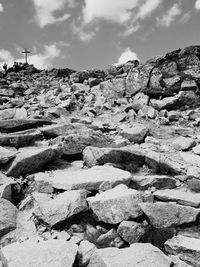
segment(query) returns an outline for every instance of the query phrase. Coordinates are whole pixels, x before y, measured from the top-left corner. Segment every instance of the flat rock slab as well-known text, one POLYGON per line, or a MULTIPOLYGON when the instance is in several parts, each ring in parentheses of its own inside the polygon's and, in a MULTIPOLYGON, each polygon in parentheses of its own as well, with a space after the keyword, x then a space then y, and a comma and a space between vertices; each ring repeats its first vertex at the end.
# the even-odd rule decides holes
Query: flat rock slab
POLYGON ((102 221, 106 223, 112 224, 116 224, 121 222, 121 221, 139 217, 142 213, 142 212, 138 204, 143 201, 140 192, 136 191, 137 190, 130 189, 125 185, 119 185, 114 188, 93 197, 87 198, 89 205, 93 212, 97 216, 98 221, 102 221))
POLYGON ((0 164, 4 164, 6 163, 11 159, 15 158, 17 153, 16 151, 13 151, 5 148, 1 146, 0 147, 0 164))
POLYGON ((0 145, 3 146, 9 146, 18 148, 21 147, 27 146, 34 142, 34 141, 38 140, 42 138, 42 135, 40 131, 38 130, 32 129, 34 130, 26 130, 24 131, 7 134, 0 134, 0 145))
POLYGON ((114 187, 119 184, 124 184, 128 185, 131 179, 131 175, 129 172, 110 166, 97 166, 87 170, 75 171, 61 171, 52 173, 50 178, 52 186, 57 189, 70 190, 84 189, 89 190, 100 190, 98 189, 105 190, 110 189, 114 187))
POLYGON ((176 189, 167 189, 163 190, 159 190, 155 192, 154 193, 153 195, 160 200, 165 201, 171 202, 176 202, 179 204, 185 205, 186 206, 199 207, 200 205, 200 193, 193 193, 189 191, 186 191, 186 192, 176 189))
POLYGON ((66 220, 74 215, 87 210, 88 208, 86 198, 86 191, 84 190, 75 190, 73 191, 67 191, 58 195, 56 198, 49 201, 43 202, 45 203, 40 203, 38 208, 36 208, 33 212, 34 216, 39 220, 41 220, 51 226, 53 226, 58 223, 63 221, 66 220))
POLYGON ((16 223, 18 210, 17 209, 12 203, 7 200, 3 199, 0 199, 0 237, 15 229, 17 224, 16 223))
POLYGON ((173 141, 172 146, 173 147, 177 150, 183 151, 187 151, 188 150, 196 145, 196 142, 191 138, 183 137, 179 137, 173 141))
POLYGON ((172 177, 165 175, 139 175, 133 175, 132 178, 131 187, 135 189, 141 190, 145 190, 149 188, 150 187, 154 187, 157 189, 163 189, 168 188, 172 189, 176 187, 176 179, 175 179, 172 177))
POLYGON ((119 249, 117 248, 111 248, 99 249, 94 252, 90 260, 88 267, 98 267, 96 266, 105 267, 120 267, 124 266, 129 267, 148 267, 146 266, 153 267, 170 267, 173 261, 162 252, 162 251, 150 244, 135 243, 128 248, 119 249))
POLYGON ((130 127, 131 126, 119 126, 119 132, 123 137, 128 139, 130 142, 137 143, 141 143, 145 140, 144 139, 148 132, 148 128, 144 125, 140 124, 135 124, 130 127))
POLYGON ((17 177, 22 176, 36 172, 42 168, 44 166, 50 162, 56 157, 57 153, 56 149, 54 149, 51 147, 47 147, 47 148, 27 150, 20 153, 17 156, 11 164, 6 174, 8 176, 17 177))
POLYGON ((175 255, 176 255, 182 260, 195 267, 199 267, 200 259, 200 239, 193 238, 185 236, 179 235, 170 239, 165 242, 165 250, 169 253, 175 255))
POLYGON ((4 133, 8 133, 25 130, 29 129, 34 128, 45 125, 51 125, 52 123, 51 121, 47 120, 28 119, 11 119, 9 120, 1 120, 0 123, 0 132, 4 133))
POLYGON ((196 208, 178 205, 174 203, 169 203, 157 202, 155 203, 143 203, 139 204, 139 205, 149 220, 151 225, 152 225, 156 228, 164 228, 171 227, 179 225, 196 221, 200 213, 200 209, 196 209, 196 208))
POLYGON ((39 243, 36 239, 32 239, 21 243, 14 243, 4 247, 2 250, 3 257, 5 262, 8 264, 4 266, 13 267, 32 267, 30 266, 39 267, 72 267, 74 263, 78 248, 79 247, 71 242, 67 242, 63 240, 53 240, 53 239, 45 241, 40 241, 39 243))

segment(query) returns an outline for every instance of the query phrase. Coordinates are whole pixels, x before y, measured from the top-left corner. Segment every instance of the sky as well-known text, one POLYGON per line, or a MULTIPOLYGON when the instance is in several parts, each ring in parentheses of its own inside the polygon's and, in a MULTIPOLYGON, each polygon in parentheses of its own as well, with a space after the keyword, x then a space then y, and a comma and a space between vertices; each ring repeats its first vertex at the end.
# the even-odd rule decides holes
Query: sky
POLYGON ((42 69, 61 68, 69 68, 77 70, 83 70, 95 68, 105 68, 111 65, 124 63, 129 60, 138 59, 143 62, 156 55, 161 55, 173 50, 191 45, 200 45, 200 0, 84 0, 0 0, 0 69, 5 61, 10 67, 14 61, 20 61, 24 62, 24 56, 21 52, 27 47, 32 53, 28 56, 28 63, 33 64, 38 68, 42 69))

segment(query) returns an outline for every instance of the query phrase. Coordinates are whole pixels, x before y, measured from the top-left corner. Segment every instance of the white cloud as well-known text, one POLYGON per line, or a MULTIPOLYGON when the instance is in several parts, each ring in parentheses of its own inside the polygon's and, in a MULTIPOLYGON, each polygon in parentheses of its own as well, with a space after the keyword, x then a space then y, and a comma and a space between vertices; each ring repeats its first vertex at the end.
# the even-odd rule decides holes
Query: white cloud
MULTIPOLYGON (((30 64, 34 64, 34 66, 40 69, 48 69, 52 67, 53 65, 53 60, 59 57, 61 53, 60 49, 57 48, 57 46, 52 44, 53 45, 45 45, 44 48, 44 52, 31 55, 28 58, 28 63, 30 64)), ((0 52, 0 66, 2 69, 3 64, 6 62, 10 68, 12 66, 14 61, 23 62, 24 62, 24 58, 16 58, 7 50, 1 49, 0 52)))
POLYGON ((4 8, 1 2, 0 5, 0 12, 3 12, 4 10, 4 8))
POLYGON ((163 1, 164 0, 146 0, 144 4, 141 5, 137 14, 137 18, 145 19, 146 17, 150 16, 152 12, 156 10, 158 7, 163 1))
POLYGON ((85 0, 85 6, 83 10, 84 23, 87 24, 94 20, 95 19, 102 19, 123 24, 129 20, 132 14, 132 9, 136 7, 139 1, 137 0, 89 0, 85 0))
POLYGON ((181 24, 185 24, 186 23, 190 20, 191 16, 191 12, 190 11, 182 15, 179 21, 181 24))
POLYGON ((182 11, 179 6, 178 4, 174 4, 163 16, 162 18, 157 18, 157 22, 158 26, 169 27, 170 27, 173 22, 175 21, 176 17, 180 15, 182 12, 182 11))
MULTIPOLYGON (((59 22, 61 22, 67 20, 70 16, 70 14, 64 14, 63 16, 59 17, 55 17, 54 12, 58 11, 62 11, 65 6, 68 2, 68 0, 32 0, 35 6, 36 12, 35 20, 41 28, 44 27, 49 24, 53 24, 59 22)), ((70 1, 69 4, 70 5, 74 2, 70 1)))
POLYGON ((141 27, 142 26, 138 23, 127 27, 126 27, 125 31, 120 35, 124 36, 129 36, 134 33, 138 31, 141 27))
POLYGON ((195 7, 197 10, 200 10, 200 0, 196 0, 195 7))
POLYGON ((119 58, 117 63, 113 64, 116 65, 118 65, 123 64, 130 60, 138 60, 137 54, 135 52, 131 51, 131 49, 130 48, 126 48, 124 52, 123 52, 119 58))
POLYGON ((92 30, 84 29, 84 25, 80 24, 82 25, 78 26, 74 23, 72 23, 71 26, 73 33, 78 36, 80 40, 84 42, 88 42, 89 41, 95 37, 97 31, 99 30, 97 26, 96 29, 92 30))

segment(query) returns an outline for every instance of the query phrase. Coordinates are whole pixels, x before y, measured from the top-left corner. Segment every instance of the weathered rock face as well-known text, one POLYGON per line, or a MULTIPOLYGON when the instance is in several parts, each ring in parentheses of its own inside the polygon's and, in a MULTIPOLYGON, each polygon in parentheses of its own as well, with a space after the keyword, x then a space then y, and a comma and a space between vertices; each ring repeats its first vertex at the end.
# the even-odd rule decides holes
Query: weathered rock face
POLYGON ((35 239, 30 240, 20 243, 14 243, 5 247, 2 249, 3 259, 7 265, 7 266, 12 267, 18 267, 25 266, 23 267, 33 266, 56 267, 54 266, 61 267, 65 266, 68 267, 72 267, 74 263, 78 248, 78 246, 72 243, 64 241, 58 240, 53 240, 41 241, 39 242, 35 239))
POLYGON ((139 192, 135 190, 128 189, 128 187, 124 185, 119 185, 113 189, 109 190, 98 195, 94 197, 87 198, 90 207, 94 213, 97 217, 99 221, 101 221, 112 224, 116 224, 124 220, 127 220, 131 218, 135 218, 139 217, 142 213, 140 208, 138 204, 143 201, 139 192))

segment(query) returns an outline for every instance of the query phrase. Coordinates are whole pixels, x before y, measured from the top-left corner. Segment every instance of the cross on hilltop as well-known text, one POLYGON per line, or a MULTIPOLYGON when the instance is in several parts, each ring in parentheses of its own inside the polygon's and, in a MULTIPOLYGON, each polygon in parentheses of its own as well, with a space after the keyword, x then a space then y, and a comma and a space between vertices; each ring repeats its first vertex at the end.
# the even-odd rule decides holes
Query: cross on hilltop
POLYGON ((21 52, 24 54, 25 54, 25 63, 28 64, 27 59, 27 55, 30 53, 32 53, 26 49, 28 48, 25 48, 25 50, 21 52))

